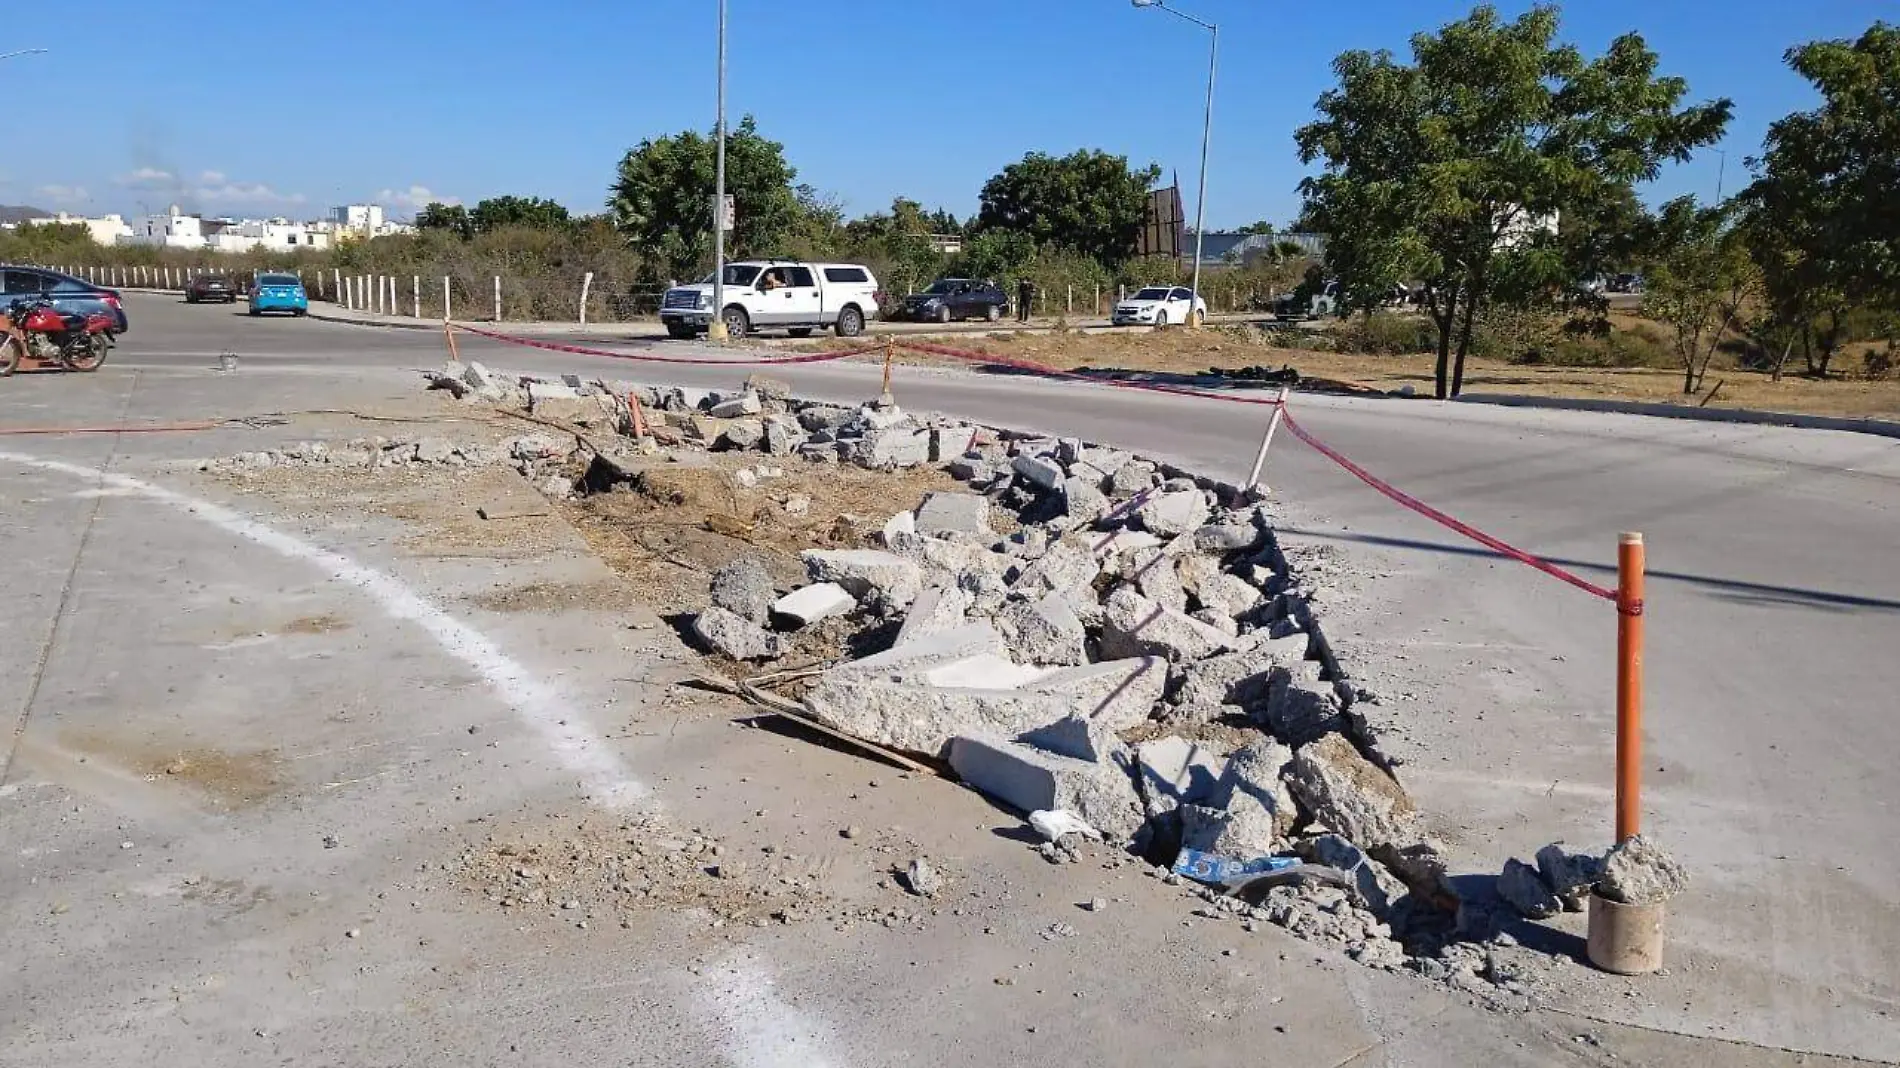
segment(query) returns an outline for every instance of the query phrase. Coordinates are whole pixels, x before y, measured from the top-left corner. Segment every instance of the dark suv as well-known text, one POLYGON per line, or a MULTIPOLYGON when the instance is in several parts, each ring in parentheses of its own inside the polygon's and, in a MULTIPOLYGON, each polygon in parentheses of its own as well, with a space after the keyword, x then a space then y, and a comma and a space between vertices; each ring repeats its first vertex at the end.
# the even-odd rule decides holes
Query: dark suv
POLYGON ((1002 290, 993 283, 971 279, 943 278, 934 282, 922 293, 905 296, 896 317, 921 321, 934 321, 942 323, 970 318, 980 318, 992 321, 999 320, 1008 309, 1009 300, 1002 290))
POLYGON ((0 311, 19 300, 40 298, 49 299, 60 312, 70 314, 106 313, 116 320, 116 332, 123 334, 130 327, 119 293, 66 274, 42 268, 0 264, 0 311))

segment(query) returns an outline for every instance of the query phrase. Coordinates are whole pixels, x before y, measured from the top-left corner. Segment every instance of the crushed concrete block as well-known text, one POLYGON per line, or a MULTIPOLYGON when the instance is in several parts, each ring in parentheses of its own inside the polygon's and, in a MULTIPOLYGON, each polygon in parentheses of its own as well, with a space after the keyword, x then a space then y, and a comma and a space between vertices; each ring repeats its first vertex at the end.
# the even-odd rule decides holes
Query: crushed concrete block
POLYGON ((1117 499, 1126 499, 1151 490, 1154 486, 1158 471, 1156 465, 1145 460, 1131 459, 1109 475, 1108 492, 1117 499))
POLYGON ((960 480, 968 482, 986 484, 994 481, 998 473, 998 468, 988 461, 972 456, 964 456, 950 460, 948 464, 949 473, 960 480))
POLYGON ((1168 736, 1142 743, 1135 749, 1135 772, 1148 815, 1155 816, 1173 811, 1183 804, 1206 805, 1218 794, 1226 763, 1211 751, 1175 736, 1168 736))
MULTIPOLYGON (((1178 556, 1176 566, 1177 575, 1184 589, 1191 594, 1196 593, 1203 584, 1211 582, 1225 573, 1217 557, 1209 554, 1182 551, 1178 556)), ((1185 545, 1191 543, 1191 539, 1183 537, 1175 540, 1174 544, 1185 545)))
POLYGON ((1051 669, 1017 664, 1006 657, 985 653, 961 659, 940 663, 922 672, 919 681, 930 686, 970 689, 1006 690, 1025 690, 1034 688, 1033 684, 1051 673, 1051 669))
MULTIPOLYGON (((1111 561, 1125 554, 1145 549, 1155 549, 1165 544, 1164 540, 1150 533, 1122 528, 1091 536, 1091 544, 1097 556, 1107 561, 1111 561)), ((1112 562, 1108 567, 1118 570, 1112 562)))
POLYGON ((1058 695, 1011 689, 985 689, 900 682, 826 672, 805 696, 805 703, 822 724, 889 748, 941 759, 952 737, 969 734, 1009 738, 1064 717, 1070 702, 1058 695))
POLYGON ((1061 485, 1065 514, 1083 522, 1093 522, 1110 507, 1109 499, 1099 488, 1100 479, 1092 479, 1072 473, 1061 485))
POLYGON ((925 535, 967 534, 988 537, 995 536, 991 524, 991 506, 988 499, 977 494, 944 492, 933 492, 926 495, 916 511, 916 531, 925 535))
POLYGON ((725 426, 715 445, 720 448, 742 451, 748 451, 760 445, 765 436, 765 428, 763 423, 756 419, 742 418, 733 420, 725 426))
POLYGON ((909 415, 896 405, 884 406, 868 404, 860 407, 853 416, 849 425, 854 425, 862 428, 868 432, 896 428, 911 422, 909 415))
POLYGON ((1178 491, 1161 493, 1150 497, 1136 512, 1143 529, 1161 536, 1174 536, 1190 533, 1202 525, 1208 517, 1209 507, 1204 494, 1198 488, 1178 491))
POLYGON ((825 673, 829 678, 846 676, 880 678, 890 681, 923 681, 925 674, 934 667, 986 654, 1001 658, 1007 658, 1007 645, 997 628, 987 621, 977 621, 949 630, 930 632, 876 654, 834 666, 825 673))
POLYGON ((904 553, 918 548, 916 518, 911 511, 895 512, 883 525, 880 534, 881 543, 895 552, 904 553))
POLYGON ((1078 458, 1079 462, 1085 463, 1103 474, 1104 484, 1132 460, 1131 454, 1124 451, 1097 446, 1083 448, 1078 458))
POLYGON ((773 456, 783 456, 793 454, 806 440, 805 433, 797 420, 783 413, 769 416, 763 422, 763 434, 765 450, 773 456))
POLYGON ((1221 856, 1247 860, 1270 856, 1285 849, 1284 838, 1273 832, 1270 820, 1264 820, 1252 809, 1231 810, 1199 805, 1185 805, 1180 808, 1183 847, 1221 856))
POLYGON ((1388 843, 1371 847, 1368 852, 1406 885, 1419 900, 1429 902, 1446 912, 1455 912, 1459 906, 1460 895, 1451 880, 1447 856, 1442 846, 1430 840, 1422 840, 1407 844, 1388 843))
POLYGON ((593 427, 607 421, 612 399, 598 396, 583 396, 577 391, 559 383, 531 382, 528 387, 529 409, 534 415, 583 427, 593 427))
POLYGON ((414 458, 415 462, 426 464, 446 464, 454 454, 455 448, 451 443, 441 438, 428 437, 420 440, 416 443, 414 458))
POLYGON ((1200 582, 1194 592, 1195 598, 1201 606, 1219 614, 1231 621, 1259 607, 1264 601, 1264 596, 1257 588, 1230 574, 1223 573, 1200 582))
POLYGON ((1180 668, 1181 683, 1174 697, 1179 705, 1228 705, 1251 709, 1263 705, 1269 694, 1270 677, 1274 662, 1262 656, 1257 649, 1224 654, 1185 664, 1180 668))
POLYGON ((1294 755, 1291 748, 1270 740, 1260 740, 1230 753, 1214 799, 1215 806, 1251 820, 1259 827, 1260 836, 1281 840, 1291 831, 1297 819, 1296 801, 1285 781, 1285 775, 1294 755))
POLYGON ((926 589, 912 602, 894 642, 894 647, 914 643, 928 635, 953 631, 968 624, 967 613, 971 603, 971 595, 959 586, 939 584, 926 589))
POLYGON ((1204 525, 1193 533, 1194 547, 1201 552, 1222 553, 1250 549, 1263 539, 1263 530, 1250 523, 1227 523, 1204 525))
POLYGON ((1687 888, 1688 878, 1685 869, 1666 851, 1641 835, 1636 835, 1612 847, 1604 858, 1596 890, 1606 898, 1626 904, 1656 904, 1667 900, 1687 888))
MULTIPOLYGON (((1093 552, 1087 535, 1072 534, 1064 536, 1051 544, 1011 585, 1011 591, 1023 596, 1036 597, 1046 593, 1079 591, 1091 587, 1100 574, 1100 564, 1093 552)), ((1078 602, 1083 598, 1079 596, 1073 599, 1078 602)))
POLYGON ((512 382, 495 374, 479 361, 471 361, 463 367, 461 378, 468 388, 481 400, 493 403, 514 399, 518 394, 518 389, 512 382))
POLYGON ((900 426, 873 429, 852 445, 851 455, 853 462, 868 469, 883 470, 912 467, 929 462, 931 437, 929 430, 900 426))
POLYGON ((832 616, 848 613, 856 608, 856 600, 841 585, 828 582, 808 585, 779 598, 770 605, 770 617, 786 619, 794 627, 802 627, 832 616))
POLYGON ((1111 658, 1157 656, 1180 662, 1199 660, 1230 648, 1231 637, 1184 614, 1159 604, 1124 586, 1114 591, 1104 603, 1104 617, 1101 645, 1102 655, 1111 658))
POLYGON ((761 397, 757 392, 748 389, 737 396, 714 404, 706 413, 715 418, 733 419, 759 415, 763 409, 761 397))
POLYGON ((1601 858, 1586 854, 1573 854, 1566 851, 1559 841, 1540 848, 1535 857, 1539 873, 1545 883, 1562 902, 1566 911, 1575 912, 1583 911, 1590 889, 1601 875, 1601 858))
POLYGON ((1050 672, 1023 684, 1024 689, 1066 697, 1071 702, 1071 713, 1056 722, 1020 735, 1017 740, 1060 754, 1078 759, 1099 760, 1122 747, 1119 734, 1147 720, 1166 683, 1166 663, 1150 657, 1085 665, 1050 672))
POLYGON ((693 633, 708 646, 735 660, 759 660, 775 658, 782 654, 779 636, 766 631, 754 623, 728 610, 715 605, 697 614, 692 624, 693 633))
POLYGON ((1318 681, 1319 665, 1307 662, 1301 665, 1274 667, 1269 682, 1269 695, 1264 712, 1266 725, 1274 736, 1292 745, 1298 746, 1345 729, 1346 718, 1338 693, 1331 683, 1318 681))
POLYGON ((1142 824, 1139 800, 1124 764, 1125 750, 1099 762, 1072 759, 992 736, 966 735, 955 738, 950 748, 949 762, 961 780, 981 793, 1023 812, 1063 809, 1073 812, 1115 844, 1129 840, 1142 824))
POLYGON ((834 430, 851 422, 856 414, 851 410, 837 407, 821 405, 812 405, 800 409, 796 415, 798 422, 806 431, 811 432, 834 430))
MULTIPOLYGON (((1239 638, 1239 625, 1233 617, 1221 612, 1208 608, 1199 608, 1188 613, 1189 617, 1207 625, 1233 639, 1239 638)), ((1238 647, 1240 643, 1236 641, 1231 643, 1234 647, 1238 647)))
POLYGON ((1061 593, 1052 593, 1034 602, 1020 601, 1009 605, 998 617, 998 621, 1017 658, 1036 664, 1078 665, 1086 662, 1086 630, 1067 600, 1061 593))
POLYGON ((1369 854, 1340 834, 1324 834, 1304 844, 1303 851, 1309 855, 1312 862, 1336 869, 1346 875, 1360 904, 1377 916, 1385 919, 1410 889, 1369 854))
POLYGON ((1013 471, 1027 481, 1044 490, 1056 490, 1067 476, 1060 464, 1038 456, 1018 454, 1013 460, 1011 466, 1013 471))
POLYGON ((976 428, 963 425, 931 427, 932 437, 931 456, 932 462, 945 462, 961 457, 972 447, 976 434, 976 428))
POLYGON ((1299 747, 1286 771, 1286 781, 1297 801, 1313 819, 1365 848, 1413 841, 1416 808, 1408 794, 1390 775, 1364 758, 1344 735, 1332 734, 1299 747))
POLYGON ((1563 911, 1563 902, 1543 881, 1535 868, 1511 857, 1506 862, 1496 882, 1497 894, 1528 919, 1543 919, 1563 911))
POLYGON ((742 556, 728 562, 713 572, 710 584, 710 597, 713 604, 757 623, 766 622, 776 596, 770 573, 761 561, 753 556, 742 556))
POLYGON ((914 600, 922 589, 922 572, 918 565, 892 553, 875 550, 807 550, 800 555, 811 579, 816 582, 837 582, 860 600, 899 609, 914 600))
POLYGON ((1133 584, 1143 596, 1174 611, 1186 613, 1188 606, 1188 594, 1179 577, 1177 568, 1178 557, 1165 545, 1159 548, 1137 549, 1120 557, 1121 575, 1133 584))

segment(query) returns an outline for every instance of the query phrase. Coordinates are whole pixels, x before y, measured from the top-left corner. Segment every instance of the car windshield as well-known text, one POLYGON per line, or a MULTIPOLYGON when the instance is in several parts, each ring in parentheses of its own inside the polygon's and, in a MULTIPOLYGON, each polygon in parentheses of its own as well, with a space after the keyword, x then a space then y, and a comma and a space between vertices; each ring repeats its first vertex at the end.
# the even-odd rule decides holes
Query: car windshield
POLYGON ((300 280, 294 276, 277 274, 260 275, 256 283, 261 286, 271 286, 276 287, 301 285, 300 280))
MULTIPOLYGON (((725 267, 724 276, 724 285, 731 286, 745 286, 750 285, 760 272, 759 266, 730 264, 725 267)), ((711 285, 715 282, 714 274, 709 273, 699 284, 711 285)))
POLYGON ((961 283, 955 280, 940 279, 932 283, 923 293, 939 295, 953 293, 961 283))
POLYGON ((1135 300, 1167 300, 1169 295, 1169 290, 1165 288, 1155 287, 1141 289, 1135 296, 1135 300))
POLYGON ((229 285, 229 279, 222 276, 202 276, 198 279, 201 284, 210 285, 229 285))

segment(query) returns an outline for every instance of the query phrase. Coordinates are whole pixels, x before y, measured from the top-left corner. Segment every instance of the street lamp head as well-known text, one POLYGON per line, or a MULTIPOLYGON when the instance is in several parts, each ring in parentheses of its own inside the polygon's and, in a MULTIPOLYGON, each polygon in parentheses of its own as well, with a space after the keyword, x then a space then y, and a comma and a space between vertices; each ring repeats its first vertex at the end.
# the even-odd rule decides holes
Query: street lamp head
POLYGON ((1132 5, 1137 8, 1143 8, 1159 6, 1162 0, 1131 0, 1132 5))

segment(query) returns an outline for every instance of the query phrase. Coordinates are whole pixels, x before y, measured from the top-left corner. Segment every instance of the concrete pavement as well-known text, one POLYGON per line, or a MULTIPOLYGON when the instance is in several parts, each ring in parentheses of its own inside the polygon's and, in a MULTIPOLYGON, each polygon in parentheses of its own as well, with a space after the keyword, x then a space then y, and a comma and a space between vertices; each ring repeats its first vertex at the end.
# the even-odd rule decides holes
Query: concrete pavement
MULTIPOLYGON (((1255 1050, 1276 990, 1303 990, 1295 1036, 1319 1026, 1339 1043, 1286 1047, 1284 1060, 1337 1064, 1363 1049, 1392 1063, 1543 1062, 1579 1056, 1570 1028, 1588 1029, 1642 1064, 1708 1058, 1667 1031, 1888 1060, 1896 1051, 1897 864, 1884 839, 1897 795, 1890 702, 1900 578, 1883 556, 1900 490, 1895 444, 1835 434, 1656 422, 1620 417, 1299 398, 1301 417, 1326 439, 1411 491, 1503 536, 1603 575, 1619 528, 1643 528, 1651 539, 1651 826, 1693 869, 1695 887, 1673 906, 1671 975, 1640 982, 1579 981, 1572 1012, 1659 1029, 1660 1034, 1477 1013, 1438 993, 1352 968, 1271 972, 1278 951, 1298 962, 1304 948, 1266 931, 1232 964, 1199 935, 1172 942, 1167 897, 1141 898, 1109 942, 1066 963, 1090 1012, 1047 1014, 948 949, 964 937, 951 922, 921 943, 874 944, 788 927, 766 984, 812 1005, 838 1064, 905 1050, 960 1064, 940 1014, 934 1041, 892 1034, 911 998, 950 1000, 949 1021, 995 1039, 1028 1025, 1063 1041, 1020 1049, 1030 1063, 1069 1063, 1078 1048, 1119 1064, 1147 1038, 1200 1029, 1210 1064, 1241 1044, 1255 1050), (1125 977, 1128 957, 1180 962, 1165 985, 1125 977), (1207 996, 1234 1015, 1188 1029, 1207 996)), ((1340 602, 1326 607, 1330 635, 1380 704, 1410 785, 1470 871, 1488 870, 1555 837, 1590 845, 1608 837, 1610 612, 1567 587, 1484 554, 1377 498, 1303 449, 1284 448, 1269 467, 1309 546, 1338 567, 1340 602)), ((5 838, 85 860, 9 888, 13 923, 62 960, 43 984, 15 989, 1 1035, 32 1038, 30 1062, 112 1063, 111 1048, 51 1038, 49 990, 86 989, 94 1011, 151 996, 83 980, 105 958, 77 955, 53 932, 60 884, 129 888, 142 861, 114 853, 121 823, 162 817, 160 802, 89 778, 59 740, 144 708, 150 693, 101 690, 94 675, 163 682, 170 660, 194 678, 215 677, 204 656, 256 657, 225 680, 281 670, 281 641, 220 651, 204 640, 129 655, 143 634, 164 634, 179 594, 163 587, 175 573, 214 591, 193 604, 292 594, 371 632, 376 614, 287 559, 272 564, 137 497, 70 495, 56 471, 1 464, 24 591, 9 614, 6 699, 29 712, 19 750, 33 758, 6 779, 5 838), (46 651, 32 708, 20 686, 46 651)), ((9 424, 225 416, 370 404, 414 389, 395 369, 438 362, 435 339, 134 301, 134 334, 100 376, 20 378, 0 385, 9 424), (222 378, 208 370, 217 350, 239 351, 244 370, 222 378)), ((902 368, 899 401, 995 422, 1046 427, 1157 452, 1232 478, 1250 461, 1262 412, 1245 406, 902 368)), ((467 726, 468 671, 399 629, 306 660, 347 665, 352 680, 389 673, 391 692, 364 691, 359 708, 418 707, 396 737, 415 760, 373 767, 397 794, 366 794, 324 821, 417 834, 393 814, 407 805, 454 815, 454 789, 482 811, 570 796, 549 759, 517 774, 450 777, 428 738, 467 726), (432 711, 415 686, 449 670, 463 707, 432 711)), ((270 430, 187 439, 0 439, 8 453, 133 469, 155 484, 183 477, 166 460, 238 450, 270 430)), ((569 958, 494 931, 525 987, 561 996, 495 1022, 607 1011, 614 980, 585 978, 598 949, 569 958)), ((531 665, 599 695, 621 650, 584 625, 482 621, 523 643, 531 665)), ((206 692, 168 724, 195 736, 236 725, 228 748, 256 752, 308 710, 308 699, 206 692)), ((664 1032, 724 1048, 682 1063, 736 1062, 731 1029, 682 969, 649 982, 664 1032)), ((613 363, 469 342, 464 351, 495 366, 730 385, 741 370, 613 363)), ((390 534, 337 514, 290 513, 300 532, 420 582, 442 572, 391 556, 390 534)), ((361 1003, 292 1025, 304 1053, 345 1049, 336 1027, 409 979, 400 970, 369 981, 340 968, 312 979, 361 1003)), ((781 756, 753 734, 689 728, 684 750, 711 765, 812 762, 809 746, 781 756)), ((774 370, 804 392, 856 400, 875 386, 875 366, 817 365, 774 370)), ((243 938, 256 982, 283 957, 317 953, 316 931, 274 932, 275 913, 243 938)), ((968 842, 956 854, 1028 891, 1047 886, 1040 862, 968 842)), ((738 966, 658 930, 638 933, 656 960, 704 959, 733 989, 759 991, 738 966)), ((204 868, 239 823, 229 816, 177 833, 190 863, 204 868)), ((913 834, 947 822, 931 810, 962 802, 974 824, 995 814, 947 787, 906 813, 913 834)), ((115 1016, 122 1038, 165 1036, 203 1052, 178 1024, 115 1016)), ((825 775, 864 774, 844 757, 787 786, 822 794, 825 775)), ((247 834, 273 836, 299 818, 263 804, 247 834)), ((293 889, 329 858, 319 850, 277 866, 293 889)), ((189 925, 146 951, 166 960, 206 937, 189 925)), ((220 1055, 239 1062, 243 1024, 220 1014, 220 1055)), ((1722 1045, 1721 1063, 1781 1063, 1772 1051, 1722 1045)), ((617 754, 643 783, 678 761, 617 754)), ((390 739, 346 722, 328 728, 378 752, 390 739)), ((323 694, 328 675, 301 681, 289 668, 284 693, 323 694)), ((129 905, 96 928, 123 935, 141 922, 129 905)), ((152 991, 177 982, 148 962, 135 970, 152 991)), ((542 1050, 591 1048, 569 1030, 542 1050)), ((290 730, 285 750, 320 746, 290 730)), ((738 823, 746 801, 715 814, 738 823)), ((311 908, 342 923, 341 904, 311 908)))

